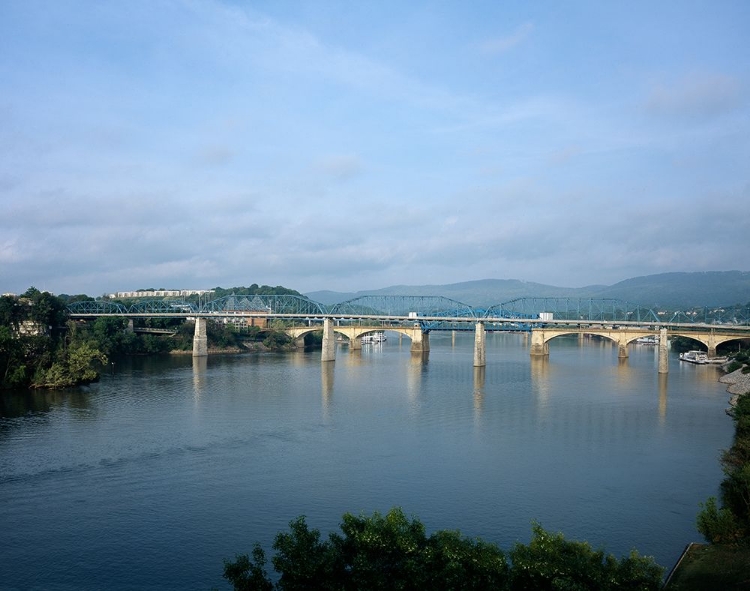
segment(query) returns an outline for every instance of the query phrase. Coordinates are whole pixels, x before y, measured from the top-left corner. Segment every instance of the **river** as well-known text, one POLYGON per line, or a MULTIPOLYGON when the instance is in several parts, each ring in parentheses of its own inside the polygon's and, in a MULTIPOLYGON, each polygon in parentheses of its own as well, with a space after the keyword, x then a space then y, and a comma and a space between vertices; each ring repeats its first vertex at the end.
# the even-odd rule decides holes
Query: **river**
POLYGON ((385 345, 365 345, 360 353, 338 348, 336 362, 321 364, 319 351, 291 353, 120 359, 93 386, 60 392, 4 393, 0 412, 0 589, 224 589, 223 560, 248 551, 256 540, 269 549, 275 534, 301 513, 323 533, 336 529, 343 512, 385 513, 395 505, 420 518, 429 530, 454 529, 510 548, 515 541, 529 542, 532 521, 620 556, 635 548, 670 568, 688 542, 701 540, 694 526, 699 502, 718 492, 720 451, 731 444, 733 424, 725 413, 728 397, 714 367, 688 365, 671 354, 669 376, 659 376, 656 348, 633 345, 628 361, 618 361, 616 347, 598 340, 554 339, 548 360, 531 359, 525 334, 487 334, 487 368, 473 369, 473 334, 432 333, 429 357, 409 353, 409 341, 391 333, 385 345))

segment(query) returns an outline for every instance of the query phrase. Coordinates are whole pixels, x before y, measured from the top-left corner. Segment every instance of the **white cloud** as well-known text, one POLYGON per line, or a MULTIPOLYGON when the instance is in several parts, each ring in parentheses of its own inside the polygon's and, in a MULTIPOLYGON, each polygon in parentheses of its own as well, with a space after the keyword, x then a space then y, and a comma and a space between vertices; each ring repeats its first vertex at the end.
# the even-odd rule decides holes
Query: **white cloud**
POLYGON ((715 73, 693 73, 683 78, 669 83, 658 82, 652 89, 645 105, 648 112, 656 115, 671 116, 709 117, 722 114, 734 110, 742 104, 743 97, 740 82, 736 77, 715 73))
POLYGON ((483 53, 492 55, 504 53, 516 46, 522 43, 531 35, 534 30, 534 25, 530 22, 526 22, 516 28, 514 32, 508 35, 484 41, 480 46, 483 53))

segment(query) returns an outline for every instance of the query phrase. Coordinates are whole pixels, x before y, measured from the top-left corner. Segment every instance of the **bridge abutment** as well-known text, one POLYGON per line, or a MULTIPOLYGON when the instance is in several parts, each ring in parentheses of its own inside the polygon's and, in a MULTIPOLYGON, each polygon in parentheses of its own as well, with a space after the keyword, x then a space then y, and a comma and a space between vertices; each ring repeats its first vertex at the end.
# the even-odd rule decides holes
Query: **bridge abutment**
POLYGON ((193 343, 193 357, 202 357, 208 355, 206 324, 207 320, 204 318, 197 317, 195 323, 195 329, 193 343))
POLYGON ((474 360, 474 367, 482 367, 486 366, 486 355, 485 326, 483 322, 477 322, 475 326, 474 360))
POLYGON ((323 325, 323 333, 322 346, 321 361, 324 362, 335 361, 335 337, 333 327, 333 318, 325 318, 323 325))

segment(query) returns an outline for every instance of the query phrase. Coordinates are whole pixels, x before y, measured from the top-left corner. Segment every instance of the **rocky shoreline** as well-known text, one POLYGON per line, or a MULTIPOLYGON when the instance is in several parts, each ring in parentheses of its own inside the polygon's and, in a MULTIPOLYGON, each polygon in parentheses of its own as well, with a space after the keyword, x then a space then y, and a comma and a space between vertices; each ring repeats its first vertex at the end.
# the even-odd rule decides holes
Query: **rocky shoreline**
POLYGON ((741 368, 724 375, 719 378, 719 382, 726 384, 728 384, 727 390, 732 396, 730 399, 730 404, 734 406, 738 397, 747 393, 750 392, 750 373, 743 374, 741 368))

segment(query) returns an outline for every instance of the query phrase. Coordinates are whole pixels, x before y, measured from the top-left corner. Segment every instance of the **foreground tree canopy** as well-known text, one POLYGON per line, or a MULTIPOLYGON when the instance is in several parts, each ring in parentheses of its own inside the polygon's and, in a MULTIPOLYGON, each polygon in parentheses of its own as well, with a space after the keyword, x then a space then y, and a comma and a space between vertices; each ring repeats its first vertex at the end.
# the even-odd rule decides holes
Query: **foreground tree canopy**
POLYGON ((459 532, 442 530, 427 537, 423 523, 416 519, 408 519, 398 507, 383 516, 376 512, 370 517, 345 514, 340 527, 341 533, 330 533, 328 540, 322 540, 318 530, 309 528, 303 515, 291 522, 289 531, 279 533, 274 541, 272 564, 279 576, 275 584, 268 575, 265 553, 258 543, 253 547, 252 556, 242 555, 225 562, 224 575, 236 591, 321 589, 326 590, 506 590, 510 591, 543 590, 655 590, 660 589, 663 571, 650 557, 642 557, 635 551, 620 560, 583 542, 566 541, 562 535, 549 533, 536 523, 533 527, 533 537, 528 545, 516 544, 507 555, 494 544, 462 536, 459 532))

